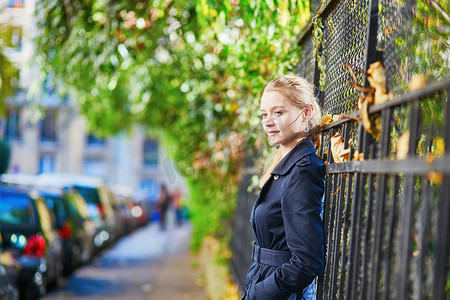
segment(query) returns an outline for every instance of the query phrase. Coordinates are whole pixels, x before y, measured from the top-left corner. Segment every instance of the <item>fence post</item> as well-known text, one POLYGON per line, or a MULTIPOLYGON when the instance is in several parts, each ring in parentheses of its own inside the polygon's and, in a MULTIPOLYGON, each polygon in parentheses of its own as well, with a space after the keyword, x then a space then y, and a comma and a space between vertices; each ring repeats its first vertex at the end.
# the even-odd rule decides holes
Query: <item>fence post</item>
MULTIPOLYGON (((447 280, 448 264, 449 254, 449 232, 450 198, 450 176, 445 175, 441 185, 441 198, 439 204, 437 226, 436 257, 436 262, 434 268, 433 299, 443 299, 446 297, 445 292, 445 288, 447 280)), ((444 120, 445 128, 444 138, 445 142, 445 154, 446 156, 450 155, 450 107, 449 100, 450 88, 447 88, 447 100, 445 106, 445 116, 444 120)))
MULTIPOLYGON (((367 74, 367 70, 368 70, 371 64, 377 61, 381 61, 382 63, 383 57, 382 52, 377 50, 377 39, 378 25, 378 21, 379 13, 378 15, 379 5, 379 0, 371 0, 370 7, 368 24, 369 28, 367 32, 368 37, 367 38, 367 43, 366 54, 367 52, 366 61, 366 65, 365 74, 367 74)), ((365 88, 369 86, 366 75, 365 84, 365 88)))

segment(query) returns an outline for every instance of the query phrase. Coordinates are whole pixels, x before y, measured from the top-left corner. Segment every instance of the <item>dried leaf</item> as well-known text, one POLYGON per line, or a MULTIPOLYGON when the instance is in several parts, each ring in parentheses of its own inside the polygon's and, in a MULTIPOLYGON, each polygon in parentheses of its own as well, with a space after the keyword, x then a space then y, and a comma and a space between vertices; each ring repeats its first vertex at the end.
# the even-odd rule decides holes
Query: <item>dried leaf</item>
POLYGON ((435 156, 431 153, 430 152, 426 154, 424 159, 425 163, 429 165, 432 164, 433 160, 434 162, 435 156))
POLYGON ((355 160, 364 161, 364 153, 360 153, 356 150, 353 156, 352 160, 355 160))
POLYGON ((362 107, 365 97, 361 97, 359 98, 358 98, 357 102, 357 106, 360 111, 362 109, 362 107))
POLYGON ((411 91, 415 91, 420 89, 425 86, 428 82, 428 80, 425 75, 421 74, 414 74, 411 78, 409 82, 409 90, 411 91))
POLYGON ((197 278, 195 282, 197 283, 195 284, 199 287, 201 287, 205 286, 205 280, 202 278, 197 278))
POLYGON ((376 114, 373 118, 372 125, 372 134, 376 140, 377 141, 379 141, 381 134, 382 127, 382 123, 380 114, 376 114))
POLYGON ((396 156, 398 160, 406 159, 408 154, 409 142, 410 134, 409 130, 407 130, 401 135, 397 143, 397 152, 396 156))
POLYGON ((384 70, 382 65, 380 61, 371 64, 367 72, 368 76, 367 79, 371 87, 375 90, 374 97, 374 104, 379 104, 383 103, 392 98, 393 98, 393 94, 386 94, 386 78, 384 70))
POLYGON ((325 124, 323 125, 331 123, 333 120, 332 116, 329 114, 327 114, 323 116, 322 119, 322 124, 325 124))
POLYGON ((336 191, 332 194, 331 193, 331 197, 335 196, 339 191, 341 187, 342 186, 339 186, 336 191))
POLYGON ((368 109, 369 106, 372 102, 372 96, 368 95, 367 94, 364 98, 363 102, 362 100, 362 105, 360 113, 360 118, 362 122, 362 124, 364 128, 368 133, 372 133, 371 124, 369 116, 368 109))
POLYGON ((445 150, 445 143, 444 139, 440 137, 437 137, 433 139, 433 150, 434 155, 440 157, 444 156, 445 150))
POLYGON ((386 77, 381 62, 376 62, 372 64, 367 72, 367 78, 371 87, 370 89, 362 89, 364 88, 354 86, 356 89, 365 93, 363 97, 358 98, 358 106, 360 113, 358 120, 362 122, 363 128, 377 140, 380 138, 382 127, 381 119, 379 115, 375 115, 370 118, 369 113, 369 106, 372 104, 380 104, 394 97, 393 94, 386 95, 386 77))
POLYGON ((346 149, 345 150, 344 139, 340 134, 335 134, 331 139, 331 152, 335 163, 341 163, 349 160, 350 152, 350 148, 346 149))
POLYGON ((428 171, 427 177, 430 182, 434 184, 440 184, 442 182, 443 178, 443 177, 442 173, 434 171, 430 171, 429 173, 428 171))

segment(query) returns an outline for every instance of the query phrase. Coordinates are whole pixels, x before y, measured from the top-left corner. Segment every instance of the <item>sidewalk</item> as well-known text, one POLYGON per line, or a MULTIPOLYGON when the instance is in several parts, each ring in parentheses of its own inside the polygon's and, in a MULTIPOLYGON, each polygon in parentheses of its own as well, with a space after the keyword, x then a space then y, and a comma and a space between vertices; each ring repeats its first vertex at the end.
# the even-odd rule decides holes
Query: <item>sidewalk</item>
POLYGON ((92 262, 79 268, 69 277, 64 279, 59 287, 51 291, 41 299, 52 300, 190 300, 207 300, 203 273, 204 269, 200 267, 198 256, 190 254, 189 247, 192 230, 192 225, 187 222, 180 227, 172 225, 167 227, 166 231, 161 231, 158 224, 153 223, 141 228, 121 239, 111 247, 94 258, 92 262))
POLYGON ((155 286, 148 289, 154 289, 149 293, 148 300, 206 300, 205 289, 205 281, 197 257, 187 253, 186 254, 167 257, 161 266, 154 266, 152 272, 156 277, 155 286))
POLYGON ((154 286, 148 286, 148 295, 147 300, 206 300, 205 283, 204 275, 199 261, 199 257, 191 253, 189 249, 191 225, 185 224, 180 228, 169 222, 165 233, 172 237, 169 239, 173 245, 168 245, 165 247, 167 251, 162 263, 152 267, 151 273, 155 276, 154 286), (189 234, 177 234, 180 230, 185 231, 187 226, 189 234))

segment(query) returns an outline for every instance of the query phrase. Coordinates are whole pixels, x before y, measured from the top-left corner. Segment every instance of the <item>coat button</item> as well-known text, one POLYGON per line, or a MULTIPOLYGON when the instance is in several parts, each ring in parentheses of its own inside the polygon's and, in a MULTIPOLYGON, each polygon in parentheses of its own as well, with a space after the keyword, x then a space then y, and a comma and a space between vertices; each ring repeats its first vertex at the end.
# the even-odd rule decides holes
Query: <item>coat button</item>
POLYGON ((278 180, 279 179, 279 175, 274 175, 274 180, 278 180))

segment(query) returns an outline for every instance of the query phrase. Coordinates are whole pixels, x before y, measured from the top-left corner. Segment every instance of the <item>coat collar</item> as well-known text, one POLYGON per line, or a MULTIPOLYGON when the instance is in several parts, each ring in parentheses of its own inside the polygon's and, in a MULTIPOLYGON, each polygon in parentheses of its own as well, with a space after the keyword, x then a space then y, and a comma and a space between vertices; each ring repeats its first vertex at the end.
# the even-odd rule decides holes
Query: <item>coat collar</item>
POLYGON ((285 175, 293 166, 296 163, 302 158, 312 153, 316 152, 315 148, 310 137, 308 136, 301 142, 294 147, 278 164, 271 173, 273 175, 285 175))

